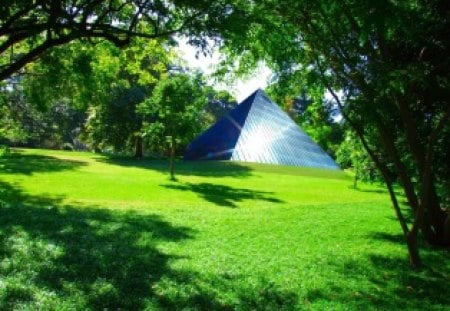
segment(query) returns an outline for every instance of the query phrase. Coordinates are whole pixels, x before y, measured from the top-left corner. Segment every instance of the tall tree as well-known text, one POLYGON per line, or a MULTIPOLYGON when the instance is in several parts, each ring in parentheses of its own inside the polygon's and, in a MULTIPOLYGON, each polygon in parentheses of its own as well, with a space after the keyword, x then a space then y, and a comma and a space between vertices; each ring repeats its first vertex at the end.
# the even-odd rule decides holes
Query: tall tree
POLYGON ((418 234, 420 230, 428 243, 441 246, 450 246, 450 219, 444 205, 448 200, 448 193, 444 190, 449 184, 450 106, 448 102, 450 86, 450 14, 448 2, 443 0, 377 1, 336 0, 306 1, 278 1, 268 0, 255 3, 249 14, 258 16, 259 20, 253 23, 252 32, 228 35, 226 50, 241 59, 250 59, 255 63, 257 59, 265 58, 275 69, 288 75, 299 71, 314 77, 315 82, 323 85, 333 96, 347 122, 353 129, 383 176, 408 247, 411 265, 419 267, 421 263, 418 248, 418 234), (408 224, 400 208, 393 187, 392 173, 398 177, 413 215, 413 221, 408 224), (373 146, 367 141, 367 137, 375 137, 379 143, 373 146), (380 154, 388 156, 381 159, 380 154))
POLYGON ((106 49, 99 57, 94 59, 93 66, 100 73, 96 79, 105 94, 97 98, 90 104, 88 120, 85 129, 85 137, 94 148, 103 149, 107 147, 113 147, 114 151, 128 151, 132 146, 135 157, 142 157, 144 144, 142 136, 142 116, 136 113, 136 108, 146 97, 150 96, 153 89, 157 82, 167 76, 171 64, 176 58, 175 54, 167 44, 156 41, 147 42, 141 39, 136 39, 129 47, 123 50, 119 50, 111 46, 112 50, 106 49))

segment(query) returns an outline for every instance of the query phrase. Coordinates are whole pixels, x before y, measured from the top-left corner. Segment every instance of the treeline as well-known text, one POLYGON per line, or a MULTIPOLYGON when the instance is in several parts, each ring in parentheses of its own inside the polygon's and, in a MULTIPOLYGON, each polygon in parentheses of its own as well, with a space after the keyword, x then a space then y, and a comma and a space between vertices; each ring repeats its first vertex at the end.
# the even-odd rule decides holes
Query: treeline
MULTIPOLYGON (((0 143, 7 145, 72 150, 85 150, 115 154, 132 155, 136 157, 151 156, 161 157, 170 155, 180 156, 191 140, 237 104, 228 91, 217 91, 207 83, 202 73, 189 71, 175 51, 173 42, 166 40, 150 41, 136 37, 126 49, 120 49, 111 43, 105 41, 94 44, 81 40, 50 50, 37 61, 29 64, 24 72, 3 83, 0 94, 2 111, 0 133, 0 143), (168 95, 173 96, 173 107, 167 105, 168 95), (184 91, 181 97, 176 94, 184 91)), ((358 147, 358 140, 346 129, 335 104, 313 89, 298 88, 298 94, 287 91, 282 81, 272 83, 268 91, 289 115, 344 168, 357 167, 356 178, 373 181, 378 177, 373 171, 373 165, 362 148, 358 147)))
POLYGON ((157 101, 156 96, 161 96, 161 92, 169 92, 173 97, 183 89, 189 97, 178 98, 178 108, 169 113, 181 123, 183 118, 189 126, 177 129, 176 138, 178 155, 191 139, 237 103, 227 91, 217 91, 206 83, 205 79, 200 72, 191 72, 181 66, 182 61, 178 57, 169 41, 150 41, 137 38, 125 49, 120 49, 106 41, 93 44, 80 40, 51 50, 36 62, 29 64, 24 72, 5 82, 1 85, 0 100, 2 112, 1 117, 0 137, 1 143, 6 145, 64 149, 92 150, 98 152, 129 154, 140 157, 145 154, 159 156, 167 153, 167 139, 176 133, 167 133, 170 126, 166 113, 169 108, 164 100, 157 101), (175 81, 176 85, 170 90, 165 90, 169 81, 175 81), (190 112, 183 115, 178 114, 182 110, 190 112))

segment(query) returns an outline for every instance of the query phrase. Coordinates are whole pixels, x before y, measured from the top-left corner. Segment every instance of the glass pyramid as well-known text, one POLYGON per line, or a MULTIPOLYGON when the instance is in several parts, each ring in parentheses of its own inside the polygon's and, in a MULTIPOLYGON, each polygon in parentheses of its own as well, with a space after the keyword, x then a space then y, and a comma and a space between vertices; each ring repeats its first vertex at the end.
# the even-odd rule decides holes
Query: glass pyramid
POLYGON ((262 90, 257 90, 234 109, 199 136, 187 147, 184 158, 188 160, 226 160, 310 167, 333 169, 340 169, 330 156, 319 147, 279 106, 272 102, 262 90))

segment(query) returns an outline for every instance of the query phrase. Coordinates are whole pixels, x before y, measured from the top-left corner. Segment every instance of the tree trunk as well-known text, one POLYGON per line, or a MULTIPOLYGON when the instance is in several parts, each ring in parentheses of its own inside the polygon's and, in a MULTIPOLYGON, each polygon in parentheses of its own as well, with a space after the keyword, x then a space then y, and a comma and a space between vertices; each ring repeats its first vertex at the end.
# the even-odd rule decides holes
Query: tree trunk
POLYGON ((391 159, 396 169, 403 189, 408 202, 413 212, 415 213, 419 205, 419 201, 416 194, 412 180, 405 165, 402 161, 399 155, 398 150, 395 145, 395 138, 391 134, 388 128, 386 128, 382 122, 378 120, 377 125, 379 136, 380 141, 384 149, 388 155, 391 159))
POLYGON ((413 228, 407 235, 406 237, 408 250, 409 254, 409 258, 410 264, 414 269, 418 269, 422 266, 422 262, 419 254, 419 250, 417 240, 417 230, 413 228))
POLYGON ((436 137, 443 126, 447 116, 444 116, 437 127, 432 132, 428 138, 428 142, 426 147, 419 139, 417 128, 413 113, 405 100, 396 98, 395 102, 403 123, 409 148, 418 168, 420 179, 420 204, 423 209, 423 218, 420 222, 420 228, 427 242, 433 245, 437 245, 442 246, 446 245, 445 228, 446 214, 441 208, 435 186, 433 172, 433 147, 436 137))
POLYGON ((172 180, 176 180, 175 175, 175 171, 174 173, 175 167, 175 146, 175 139, 174 135, 171 136, 170 151, 170 164, 169 162, 170 178, 172 180))
POLYGON ((417 227, 413 225, 413 230, 409 231, 405 218, 403 216, 390 179, 388 169, 380 160, 369 146, 364 136, 362 129, 346 114, 342 104, 339 99, 339 98, 327 83, 327 88, 330 92, 338 104, 344 117, 359 137, 362 143, 364 148, 368 153, 370 157, 380 171, 386 184, 396 215, 401 227, 406 240, 410 263, 413 268, 417 268, 422 265, 417 240, 417 227))
POLYGON ((423 218, 419 224, 427 242, 433 245, 444 246, 446 245, 445 224, 447 216, 446 212, 441 209, 435 187, 432 175, 432 164, 430 160, 432 156, 431 151, 427 152, 425 165, 422 171, 421 190, 421 198, 420 203, 423 207, 423 218))
POLYGON ((135 138, 135 144, 134 157, 137 158, 143 158, 143 140, 141 136, 142 135, 136 135, 135 138))
POLYGON ((450 211, 447 211, 447 214, 446 219, 444 223, 444 241, 445 245, 450 245, 450 211))

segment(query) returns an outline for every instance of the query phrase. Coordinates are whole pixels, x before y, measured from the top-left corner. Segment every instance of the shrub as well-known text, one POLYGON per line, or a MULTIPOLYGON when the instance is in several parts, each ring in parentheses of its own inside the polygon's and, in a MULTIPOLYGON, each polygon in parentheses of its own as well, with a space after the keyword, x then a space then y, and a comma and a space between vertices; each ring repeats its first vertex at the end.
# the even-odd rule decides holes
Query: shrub
POLYGON ((62 150, 73 151, 74 149, 73 145, 70 143, 63 143, 61 146, 61 148, 62 150))
POLYGON ((0 145, 0 157, 8 156, 11 152, 9 146, 5 145, 0 145))

